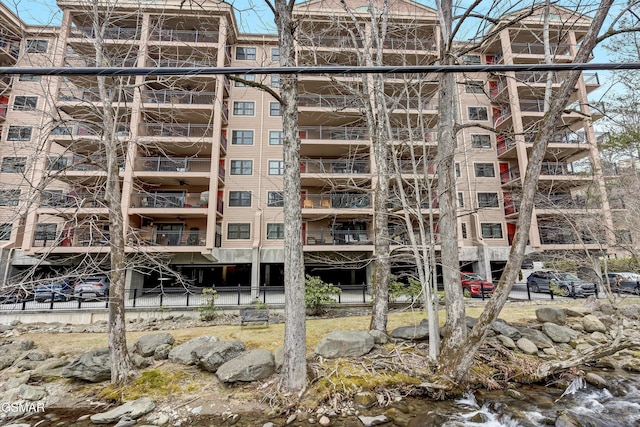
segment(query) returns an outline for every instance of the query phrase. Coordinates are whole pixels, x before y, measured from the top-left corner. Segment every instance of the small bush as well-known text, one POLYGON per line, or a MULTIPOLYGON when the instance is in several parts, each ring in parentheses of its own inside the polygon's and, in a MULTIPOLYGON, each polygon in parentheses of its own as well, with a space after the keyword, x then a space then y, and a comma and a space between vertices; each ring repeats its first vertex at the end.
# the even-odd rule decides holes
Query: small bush
POLYGON ((200 316, 201 320, 206 321, 214 320, 217 316, 218 308, 215 304, 215 301, 218 297, 217 290, 210 288, 204 288, 203 291, 204 302, 198 309, 200 316))
POLYGON ((392 274, 388 289, 390 301, 395 303, 400 297, 404 296, 412 302, 420 295, 422 291, 422 287, 420 282, 412 278, 408 279, 408 284, 403 283, 396 280, 396 278, 392 274))
POLYGON ((318 314, 322 311, 322 307, 334 305, 336 303, 334 296, 341 294, 341 289, 329 283, 322 281, 319 277, 306 275, 305 288, 305 307, 313 314, 318 314))

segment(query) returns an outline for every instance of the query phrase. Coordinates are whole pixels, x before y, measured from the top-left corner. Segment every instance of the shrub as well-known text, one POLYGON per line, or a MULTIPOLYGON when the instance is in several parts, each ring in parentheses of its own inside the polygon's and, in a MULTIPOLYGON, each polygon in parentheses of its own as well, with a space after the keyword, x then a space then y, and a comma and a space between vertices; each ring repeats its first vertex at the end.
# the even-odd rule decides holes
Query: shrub
POLYGON ((389 297, 391 302, 396 302, 400 297, 404 296, 412 302, 420 295, 422 291, 422 287, 420 282, 412 278, 408 279, 408 284, 403 283, 396 280, 396 277, 392 275, 391 278, 388 289, 389 291, 389 297))
POLYGON ((318 314, 322 311, 322 307, 334 305, 336 302, 333 296, 341 294, 341 289, 329 283, 322 281, 319 277, 306 275, 305 288, 305 307, 313 314, 318 314))
POLYGON ((214 320, 217 316, 218 307, 215 305, 215 301, 218 297, 216 290, 211 288, 204 288, 203 291, 204 302, 202 304, 198 309, 200 316, 201 320, 206 321, 214 320))

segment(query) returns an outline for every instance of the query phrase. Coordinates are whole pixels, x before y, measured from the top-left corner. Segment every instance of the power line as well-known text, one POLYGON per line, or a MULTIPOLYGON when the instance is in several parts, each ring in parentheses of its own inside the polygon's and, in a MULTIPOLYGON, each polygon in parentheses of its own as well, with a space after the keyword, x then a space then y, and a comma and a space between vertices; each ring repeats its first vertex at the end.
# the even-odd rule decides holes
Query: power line
POLYGON ((410 74, 491 72, 495 73, 511 71, 517 72, 528 71, 569 71, 574 70, 587 71, 610 70, 640 70, 640 62, 626 62, 624 63, 578 63, 556 64, 461 65, 397 66, 313 66, 279 67, 124 67, 0 67, 0 75, 17 75, 15 74, 66 76, 75 75, 98 76, 132 76, 197 75, 260 74, 376 74, 405 73, 410 74))

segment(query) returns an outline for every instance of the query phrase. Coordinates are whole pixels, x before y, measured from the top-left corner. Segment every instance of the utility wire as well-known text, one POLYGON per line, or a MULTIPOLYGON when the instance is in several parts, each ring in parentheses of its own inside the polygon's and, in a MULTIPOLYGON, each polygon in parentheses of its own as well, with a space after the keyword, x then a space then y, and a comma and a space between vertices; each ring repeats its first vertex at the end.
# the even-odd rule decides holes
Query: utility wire
POLYGON ((59 75, 66 76, 75 75, 98 76, 133 76, 194 75, 265 74, 377 74, 400 73, 463 73, 483 72, 498 73, 510 71, 518 72, 529 71, 564 71, 579 70, 583 71, 606 70, 640 70, 640 62, 626 62, 624 63, 582 63, 548 64, 470 65, 390 66, 311 66, 289 67, 143 67, 139 68, 133 67, 0 67, 0 75, 14 75, 18 74, 35 75, 59 75))

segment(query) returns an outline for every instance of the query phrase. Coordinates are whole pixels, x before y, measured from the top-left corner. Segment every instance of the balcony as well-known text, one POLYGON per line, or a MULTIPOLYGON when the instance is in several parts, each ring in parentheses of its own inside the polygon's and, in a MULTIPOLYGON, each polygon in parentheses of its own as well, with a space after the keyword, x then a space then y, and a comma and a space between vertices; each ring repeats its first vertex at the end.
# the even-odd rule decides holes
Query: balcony
POLYGON ((210 158, 179 158, 157 157, 144 157, 136 159, 134 166, 134 171, 159 172, 199 172, 206 173, 210 172, 211 162, 210 158))
POLYGON ((131 199, 131 208, 158 209, 171 209, 194 208, 203 208, 208 206, 208 193, 165 192, 154 192, 145 194, 132 194, 131 199))
POLYGON ((18 58, 20 51, 20 41, 9 38, 0 35, 0 53, 14 60, 18 58))
POLYGON ((305 246, 330 245, 373 245, 373 232, 368 230, 342 230, 320 229, 318 230, 310 230, 305 232, 305 241, 303 242, 305 246))
MULTIPOLYGON (((367 127, 335 126, 299 126, 299 137, 303 140, 320 140, 343 141, 370 141, 369 131, 367 127)), ((404 128, 391 128, 391 139, 397 141, 418 141, 433 142, 437 141, 437 132, 430 128, 423 131, 417 128, 411 129, 403 127, 404 128)))
POLYGON ((149 39, 150 41, 159 42, 203 43, 217 43, 219 40, 219 32, 213 31, 191 30, 160 29, 152 29, 149 39))
POLYGON ((413 174, 414 168, 418 174, 422 174, 426 171, 427 174, 434 174, 436 165, 435 161, 430 160, 425 162, 425 160, 421 159, 416 159, 415 161, 410 159, 398 159, 399 172, 403 174, 413 174))
MULTIPOLYGON (((73 139, 74 136, 87 137, 101 137, 103 134, 103 124, 95 122, 83 122, 72 125, 59 125, 52 129, 51 135, 57 140, 64 139, 73 139)), ((128 137, 130 134, 129 123, 120 123, 116 125, 115 137, 128 137)))
POLYGON ((511 116, 511 111, 509 107, 505 106, 501 108, 493 108, 493 120, 494 126, 497 126, 502 124, 503 123, 507 122, 507 121, 511 116))
MULTIPOLYGON (((587 143, 585 134, 582 132, 568 132, 570 131, 562 132, 563 131, 554 133, 549 141, 549 144, 583 144, 587 143)), ((526 132, 524 136, 526 143, 531 144, 535 141, 535 138, 537 134, 536 132, 526 132)))
POLYGON ((42 192, 40 206, 44 208, 54 208, 58 209, 75 208, 105 208, 105 193, 84 193, 72 191, 63 194, 61 191, 45 191, 42 192))
POLYGON ((498 156, 505 154, 507 152, 516 146, 516 141, 513 139, 505 137, 501 135, 496 135, 496 147, 498 156))
MULTIPOLYGON (((63 102, 79 102, 83 101, 88 102, 101 102, 102 100, 98 89, 78 88, 72 89, 66 88, 68 89, 60 89, 58 96, 58 101, 63 102)), ((114 102, 133 102, 133 91, 129 90, 107 90, 107 96, 114 102)))
POLYGON ((515 166, 506 171, 502 171, 500 172, 500 176, 501 184, 506 184, 511 182, 521 177, 520 173, 519 168, 518 166, 515 166))
POLYGON ((327 36, 304 34, 305 33, 299 35, 298 40, 299 46, 322 48, 344 48, 349 49, 362 48, 364 45, 361 39, 355 39, 350 36, 327 36))
POLYGON ((370 162, 366 160, 340 160, 336 159, 332 160, 320 159, 305 159, 300 162, 301 173, 314 174, 366 174, 370 172, 370 162))
POLYGON ((139 126, 140 132, 140 136, 169 137, 170 138, 194 138, 211 137, 213 134, 213 126, 208 124, 179 123, 141 123, 139 126))
POLYGON ((142 90, 142 103, 166 104, 179 105, 179 104, 196 105, 205 105, 212 106, 215 100, 215 92, 180 91, 176 90, 142 90))
POLYGON ((587 176, 591 177, 592 173, 591 165, 582 165, 578 168, 576 164, 572 163, 562 162, 546 162, 542 163, 540 175, 551 176, 587 176))
POLYGON ((370 198, 368 194, 360 193, 327 193, 323 194, 304 194, 302 197, 302 209, 309 209, 320 210, 329 209, 366 209, 371 207, 370 198))
MULTIPOLYGON (((102 158, 78 156, 64 156, 56 158, 54 157, 50 158, 49 169, 51 171, 98 171, 105 172, 106 168, 106 158, 102 158)), ((125 166, 125 158, 119 158, 118 161, 119 167, 122 168, 125 166)))
POLYGON ((362 98, 351 95, 333 95, 311 94, 302 94, 298 96, 297 103, 298 107, 328 108, 335 109, 341 109, 350 108, 359 109, 363 108, 362 98))
MULTIPOLYGON (((521 112, 528 112, 543 113, 547 110, 545 110, 544 100, 520 100, 520 108, 521 112)), ((580 103, 576 102, 567 106, 564 111, 564 114, 568 114, 580 111, 580 103)))
POLYGON ((134 230, 128 233, 128 244, 138 246, 205 246, 206 242, 206 231, 196 230, 158 230, 156 227, 151 229, 142 229, 134 230))
POLYGON ((65 60, 64 67, 94 67, 98 66, 103 67, 103 66, 112 67, 136 67, 138 62, 138 58, 134 56, 130 57, 110 57, 105 59, 104 63, 98 64, 97 65, 95 57, 90 54, 82 54, 70 53, 65 56, 65 60))
MULTIPOLYGON (((511 46, 512 53, 515 55, 536 55, 545 56, 545 51, 544 44, 540 43, 512 43, 511 46)), ((564 44, 552 43, 550 46, 552 56, 559 57, 571 57, 571 44, 564 44)))
POLYGON ((202 67, 207 68, 212 67, 216 67, 217 65, 216 59, 212 58, 211 60, 199 60, 192 58, 179 59, 159 58, 147 58, 147 66, 151 67, 166 68, 193 68, 202 67))
MULTIPOLYGON (((140 40, 140 28, 129 28, 112 26, 107 28, 106 28, 102 37, 105 40, 140 40)), ((94 27, 88 26, 71 27, 69 38, 87 38, 92 39, 96 38, 96 33, 94 27)))
POLYGON ((405 38, 388 38, 383 41, 383 48, 396 51, 398 50, 427 51, 432 51, 436 49, 433 39, 423 39, 417 38, 413 39, 405 38))

